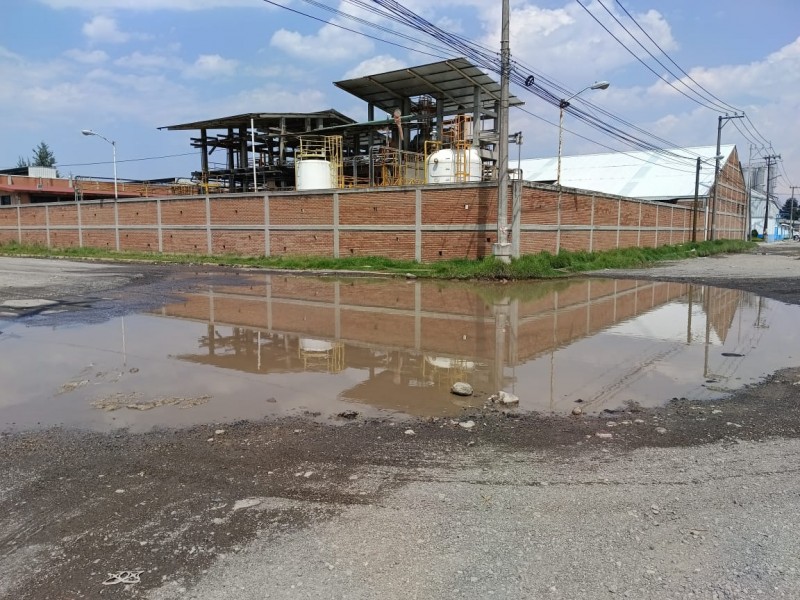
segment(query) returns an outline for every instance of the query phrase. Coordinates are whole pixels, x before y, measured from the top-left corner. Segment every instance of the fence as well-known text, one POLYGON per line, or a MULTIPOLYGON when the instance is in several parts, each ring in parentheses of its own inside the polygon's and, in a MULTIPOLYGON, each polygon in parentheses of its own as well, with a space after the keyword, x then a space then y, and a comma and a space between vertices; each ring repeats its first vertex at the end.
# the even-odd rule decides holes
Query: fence
MULTIPOLYGON (((56 247, 86 247, 170 253, 265 255, 383 256, 427 262, 451 258, 479 258, 490 255, 497 238, 497 185, 477 183, 389 188, 211 195, 23 205, 0 207, 0 243, 12 241, 56 247)), ((693 214, 691 206, 644 201, 546 185, 525 183, 514 188, 508 220, 513 255, 562 250, 604 250, 620 247, 652 247, 692 240, 693 214)), ((717 212, 717 238, 743 238, 746 230, 744 211, 735 205, 727 212, 717 212)), ((705 239, 708 211, 700 209, 697 215, 697 240, 705 239)))

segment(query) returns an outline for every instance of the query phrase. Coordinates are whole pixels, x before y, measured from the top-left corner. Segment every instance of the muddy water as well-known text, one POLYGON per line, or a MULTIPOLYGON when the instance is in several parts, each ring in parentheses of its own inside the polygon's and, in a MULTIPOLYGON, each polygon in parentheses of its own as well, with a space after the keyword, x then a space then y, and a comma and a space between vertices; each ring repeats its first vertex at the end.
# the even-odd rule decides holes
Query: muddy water
POLYGON ((42 327, 21 318, 0 320, 0 429, 18 429, 59 424, 104 430, 127 426, 133 430, 302 414, 330 420, 346 410, 363 415, 459 416, 501 388, 520 397, 520 410, 567 414, 578 404, 588 413, 635 403, 655 407, 675 397, 712 400, 785 366, 798 364, 790 323, 797 322, 800 309, 743 292, 687 284, 604 280, 578 280, 501 285, 371 280, 336 280, 251 274, 240 285, 208 286, 152 313, 129 315, 100 323, 42 327), (456 380, 471 383, 476 394, 466 399, 449 392, 456 380))

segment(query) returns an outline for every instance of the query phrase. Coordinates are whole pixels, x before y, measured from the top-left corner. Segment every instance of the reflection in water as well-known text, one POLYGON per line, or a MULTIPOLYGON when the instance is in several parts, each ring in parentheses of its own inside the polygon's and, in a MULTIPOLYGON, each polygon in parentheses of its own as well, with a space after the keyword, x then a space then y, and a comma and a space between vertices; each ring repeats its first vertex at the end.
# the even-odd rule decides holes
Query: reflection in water
POLYGON ((520 410, 569 414, 578 400, 587 412, 617 407, 631 401, 647 406, 659 405, 673 397, 712 399, 795 363, 793 329, 774 324, 797 322, 800 309, 738 291, 671 283, 600 280, 570 280, 502 285, 359 279, 344 281, 286 276, 253 275, 241 278, 243 285, 214 285, 152 313, 102 323, 56 328, 28 327, 22 322, 5 322, 0 343, 0 426, 63 423, 97 428, 171 426, 296 414, 300 411, 320 412, 324 418, 357 406, 360 413, 374 415, 384 410, 416 415, 459 415, 501 389, 520 396, 520 410), (476 395, 464 398, 451 395, 450 388, 457 380, 472 384, 476 395))
POLYGON ((364 373, 355 384, 339 393, 339 399, 422 415, 450 414, 463 406, 480 405, 487 396, 502 388, 521 396, 524 409, 568 412, 577 400, 599 409, 632 401, 645 405, 659 404, 674 396, 716 397, 734 384, 742 357, 722 360, 716 348, 734 348, 745 354, 757 341, 760 316, 749 326, 742 321, 757 299, 740 291, 672 283, 601 280, 577 280, 494 286, 450 285, 422 282, 319 280, 268 275, 254 277, 247 287, 209 287, 205 293, 188 296, 185 302, 164 307, 161 315, 207 321, 209 332, 199 343, 208 352, 181 354, 183 360, 264 373, 341 372, 348 369, 364 373), (477 393, 464 401, 449 394, 449 387, 458 380, 470 383, 477 393))

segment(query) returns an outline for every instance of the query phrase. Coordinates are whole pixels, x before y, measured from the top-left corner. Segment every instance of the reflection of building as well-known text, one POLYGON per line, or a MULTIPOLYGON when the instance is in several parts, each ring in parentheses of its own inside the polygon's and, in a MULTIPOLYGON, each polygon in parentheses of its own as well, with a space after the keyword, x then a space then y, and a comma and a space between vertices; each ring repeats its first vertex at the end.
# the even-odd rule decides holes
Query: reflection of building
MULTIPOLYGON (((250 275, 238 286, 215 286, 162 309, 161 315, 208 322, 208 335, 199 340, 204 353, 180 355, 181 359, 256 373, 349 372, 357 382, 339 395, 344 399, 417 414, 439 414, 470 403, 479 403, 496 390, 528 385, 520 371, 540 357, 548 357, 604 332, 631 339, 648 337, 669 344, 667 352, 662 346, 629 365, 618 365, 620 380, 608 385, 604 398, 638 378, 662 357, 693 344, 720 345, 727 338, 743 293, 674 283, 603 280, 568 280, 493 286, 355 279, 345 281, 269 275, 250 275), (456 381, 468 382, 476 389, 476 397, 465 401, 449 395, 449 387, 456 381)), ((615 351, 608 348, 600 358, 607 359, 615 351)), ((699 360, 698 373, 704 371, 699 360)))

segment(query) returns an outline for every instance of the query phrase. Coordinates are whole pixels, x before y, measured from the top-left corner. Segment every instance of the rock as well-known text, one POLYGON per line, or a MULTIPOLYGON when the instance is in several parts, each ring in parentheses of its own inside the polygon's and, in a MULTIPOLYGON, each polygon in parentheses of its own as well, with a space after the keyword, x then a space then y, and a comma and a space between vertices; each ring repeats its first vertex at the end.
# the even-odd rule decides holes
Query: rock
POLYGON ((414 280, 412 279, 417 279, 417 276, 411 273, 406 273, 405 276, 406 279, 409 279, 414 280))
POLYGON ((613 421, 608 421, 606 425, 608 427, 616 427, 617 425, 617 423, 613 421))
POLYGON ((465 422, 459 422, 459 426, 465 429, 470 429, 474 427, 475 426, 475 422, 471 420, 469 420, 465 422))
POLYGON ((358 411, 352 410, 345 410, 347 411, 340 412, 337 416, 341 418, 350 420, 354 419, 359 415, 358 411))
POLYGON ((579 407, 574 407, 572 411, 572 415, 577 416, 581 415, 583 412, 581 408, 579 407))
POLYGON ((405 436, 406 435, 411 436, 415 435, 415 433, 413 429, 408 429, 404 431, 405 436))
POLYGON ((655 430, 657 433, 662 435, 667 433, 667 429, 663 427, 659 427, 655 428, 655 430))
POLYGON ((611 433, 602 432, 598 432, 594 435, 599 438, 604 439, 609 439, 613 438, 613 434, 611 433))
POLYGON ((463 382, 457 382, 452 385, 451 389, 451 393, 460 396, 471 396, 473 393, 473 389, 471 385, 467 383, 463 382))
POLYGON ((222 429, 218 429, 214 431, 215 435, 223 435, 225 432, 226 431, 222 429))
POLYGON ((501 390, 496 394, 491 397, 492 401, 506 406, 519 404, 519 398, 515 395, 501 390))

